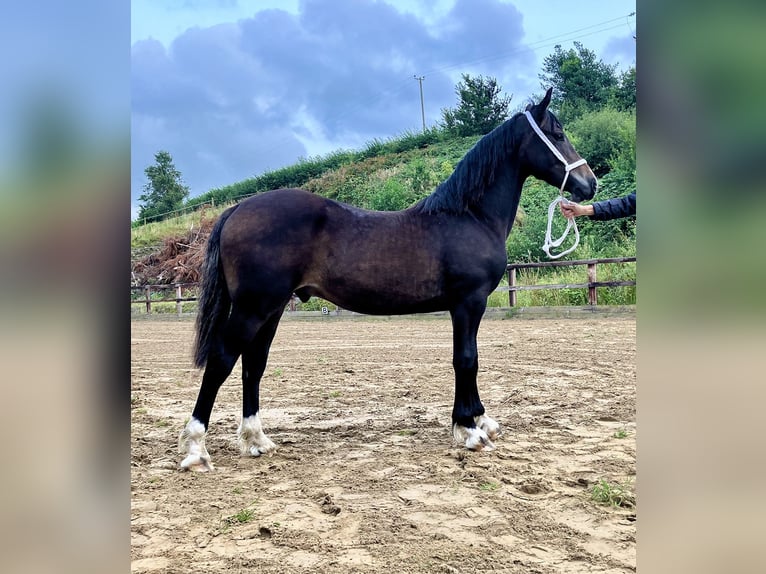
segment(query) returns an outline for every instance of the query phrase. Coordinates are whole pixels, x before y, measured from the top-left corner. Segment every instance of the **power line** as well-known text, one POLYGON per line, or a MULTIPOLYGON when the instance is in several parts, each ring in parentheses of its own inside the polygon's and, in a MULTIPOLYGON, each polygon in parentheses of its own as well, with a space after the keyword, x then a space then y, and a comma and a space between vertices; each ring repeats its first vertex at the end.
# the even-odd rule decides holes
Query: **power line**
MULTIPOLYGON (((426 76, 480 63, 496 60, 528 52, 532 52, 564 42, 571 41, 623 27, 631 17, 635 16, 635 11, 627 15, 614 18, 581 28, 559 34, 533 42, 523 48, 510 50, 470 61, 461 62, 428 70, 421 76, 414 75, 414 79, 419 79, 421 92, 421 113, 424 132, 425 130, 425 119, 422 89, 422 81, 426 76), (620 21, 618 24, 602 28, 600 27, 620 21), (592 30, 583 34, 578 33, 592 30)), ((371 98, 353 104, 345 109, 343 113, 327 119, 328 122, 336 121, 350 116, 361 109, 391 97, 401 92, 409 80, 403 80, 395 83, 388 89, 379 93, 376 97, 371 98)), ((289 137, 284 137, 268 144, 269 149, 284 142, 288 141, 289 137)), ((252 151, 256 153, 260 150, 256 149, 252 151)), ((262 149, 267 149, 266 145, 262 149)))
POLYGON ((552 46, 565 41, 571 41, 596 34, 619 28, 623 26, 623 18, 627 19, 635 15, 635 11, 630 14, 615 18, 574 30, 566 32, 533 42, 521 49, 514 49, 498 53, 473 60, 461 62, 428 70, 426 71, 426 75, 431 75, 438 72, 448 71, 453 69, 512 56, 527 52, 533 52, 543 48, 552 46), (574 35, 587 30, 615 22, 620 21, 618 24, 592 31, 585 34, 574 35))
MULTIPOLYGON (((469 61, 466 61, 429 70, 422 77, 463 67, 504 58, 527 52, 532 52, 567 41, 571 41, 622 27, 624 24, 621 20, 635 16, 635 11, 625 16, 618 17, 571 31, 552 36, 532 43, 528 46, 521 49, 516 49, 469 61), (574 36, 571 35, 618 21, 621 23, 574 36)), ((404 87, 404 82, 399 82, 394 87, 381 93, 376 97, 346 109, 344 116, 364 106, 366 107, 401 92, 404 87)), ((421 85, 421 97, 422 95, 422 83, 421 85)))
MULTIPOLYGON (((574 30, 549 37, 532 43, 524 48, 511 50, 480 58, 474 60, 461 62, 427 70, 422 77, 484 62, 491 61, 527 52, 533 52, 543 48, 549 47, 565 41, 571 41, 622 27, 624 25, 623 19, 635 16, 635 11, 627 15, 614 18, 574 30), (574 34, 616 22, 620 23, 583 34, 572 36, 574 34)), ((402 81, 397 83, 389 89, 380 93, 375 97, 359 103, 346 109, 343 116, 348 116, 352 112, 380 101, 399 93, 403 90, 406 82, 402 81)))

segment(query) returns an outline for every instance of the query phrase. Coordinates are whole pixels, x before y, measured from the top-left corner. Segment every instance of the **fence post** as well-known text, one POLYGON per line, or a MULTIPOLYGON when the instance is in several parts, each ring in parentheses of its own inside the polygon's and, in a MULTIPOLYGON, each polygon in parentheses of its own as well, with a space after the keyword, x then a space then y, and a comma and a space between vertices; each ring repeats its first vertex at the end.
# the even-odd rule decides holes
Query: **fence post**
POLYGON ((588 290, 588 299, 589 305, 593 306, 597 305, 597 288, 593 285, 597 280, 596 263, 587 263, 587 273, 589 285, 588 290))
POLYGON ((182 294, 181 284, 175 284, 176 292, 176 309, 178 317, 181 317, 182 313, 182 304, 181 300, 182 294))
POLYGON ((517 300, 517 292, 511 288, 516 286, 516 268, 512 267, 508 269, 509 300, 509 307, 515 307, 517 300))
POLYGON ((147 314, 151 314, 151 310, 150 287, 149 285, 146 285, 144 289, 145 291, 145 298, 146 310, 147 314))

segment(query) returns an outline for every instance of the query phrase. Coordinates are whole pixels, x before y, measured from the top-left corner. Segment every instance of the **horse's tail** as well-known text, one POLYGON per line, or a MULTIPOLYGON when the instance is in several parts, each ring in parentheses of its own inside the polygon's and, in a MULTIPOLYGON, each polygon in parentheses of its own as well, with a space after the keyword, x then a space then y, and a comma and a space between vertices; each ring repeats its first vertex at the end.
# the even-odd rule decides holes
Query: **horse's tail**
POLYGON ((228 218, 238 206, 236 205, 224 211, 214 226, 208 239, 205 259, 202 268, 201 287, 198 302, 198 312, 196 322, 196 336, 194 354, 194 364, 200 368, 204 367, 213 344, 216 331, 221 328, 228 317, 231 307, 231 301, 225 281, 220 258, 220 239, 221 231, 228 218))

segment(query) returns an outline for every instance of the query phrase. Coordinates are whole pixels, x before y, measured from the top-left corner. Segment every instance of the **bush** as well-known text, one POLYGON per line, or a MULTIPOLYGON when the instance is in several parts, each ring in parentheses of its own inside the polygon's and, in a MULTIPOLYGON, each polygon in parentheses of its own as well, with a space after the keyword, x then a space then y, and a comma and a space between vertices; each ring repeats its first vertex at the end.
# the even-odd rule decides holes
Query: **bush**
POLYGON ((594 112, 586 113, 566 126, 566 130, 572 143, 580 155, 586 159, 590 167, 598 177, 602 177, 613 169, 615 163, 619 164, 623 171, 635 170, 635 152, 636 130, 635 112, 621 111, 611 108, 604 108, 594 112))
POLYGON ((389 179, 383 183, 382 188, 375 193, 370 195, 369 204, 370 209, 384 211, 394 211, 404 209, 413 203, 414 193, 400 182, 394 179, 389 179))

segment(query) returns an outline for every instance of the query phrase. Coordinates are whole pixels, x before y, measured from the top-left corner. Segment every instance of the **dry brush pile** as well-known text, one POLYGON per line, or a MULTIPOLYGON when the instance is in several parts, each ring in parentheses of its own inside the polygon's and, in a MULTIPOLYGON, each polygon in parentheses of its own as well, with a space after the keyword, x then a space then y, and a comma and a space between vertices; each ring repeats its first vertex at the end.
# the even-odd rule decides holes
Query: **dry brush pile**
POLYGON ((162 242, 160 248, 148 254, 138 257, 131 262, 131 285, 138 286, 154 284, 195 283, 200 280, 200 270, 203 264, 206 243, 217 217, 215 216, 207 217, 203 216, 200 221, 192 224, 186 233, 167 237, 162 242))

